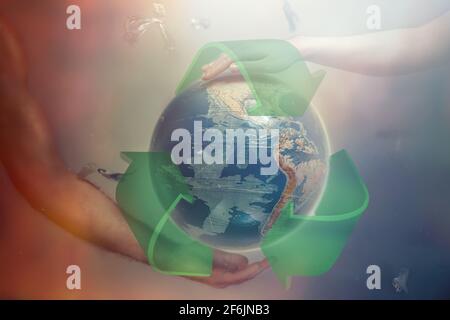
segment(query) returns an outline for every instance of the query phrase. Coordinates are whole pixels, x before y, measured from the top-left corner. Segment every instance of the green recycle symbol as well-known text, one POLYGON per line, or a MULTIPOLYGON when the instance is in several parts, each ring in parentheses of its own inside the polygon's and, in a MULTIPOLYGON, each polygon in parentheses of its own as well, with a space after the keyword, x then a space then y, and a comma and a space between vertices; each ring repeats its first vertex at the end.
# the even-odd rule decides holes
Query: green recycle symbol
MULTIPOLYGON (((133 233, 146 254, 153 269, 169 275, 196 276, 210 276, 212 271, 213 249, 194 239, 178 227, 170 218, 171 214, 182 201, 193 203, 193 197, 178 167, 172 163, 169 154, 160 152, 126 152, 121 154, 131 163, 116 189, 116 199, 133 233)), ((260 247, 279 280, 288 288, 291 276, 316 276, 329 271, 340 255, 355 225, 368 205, 369 197, 367 189, 347 152, 343 150, 330 156, 328 182, 313 216, 295 215, 292 202, 288 202, 283 209, 281 215, 264 237, 260 247)), ((306 110, 324 75, 322 71, 312 76, 297 50, 287 42, 280 40, 253 40, 212 43, 207 45, 200 50, 177 89, 178 95, 201 77, 203 66, 217 59, 223 52, 233 59, 250 88, 257 104, 249 113, 255 116, 301 116, 306 110), (268 83, 273 84, 276 89, 268 93, 267 86, 259 85, 261 77, 268 83)))

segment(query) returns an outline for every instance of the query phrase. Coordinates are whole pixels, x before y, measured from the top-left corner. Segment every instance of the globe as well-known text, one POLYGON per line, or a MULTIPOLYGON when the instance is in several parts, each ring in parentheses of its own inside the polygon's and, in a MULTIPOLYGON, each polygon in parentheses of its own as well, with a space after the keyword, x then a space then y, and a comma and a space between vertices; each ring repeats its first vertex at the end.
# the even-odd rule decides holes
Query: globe
MULTIPOLYGON (((184 231, 192 237, 214 248, 232 251, 252 250, 259 247, 265 234, 276 221, 287 203, 292 202, 295 214, 306 215, 313 215, 325 185, 328 173, 329 148, 327 135, 319 115, 311 105, 301 117, 252 116, 248 113, 257 104, 247 83, 240 76, 230 76, 216 79, 205 83, 197 82, 173 99, 163 112, 156 126, 150 147, 151 151, 172 153, 180 141, 172 136, 179 128, 195 137, 195 124, 201 123, 202 134, 209 129, 216 129, 215 133, 241 129, 266 133, 253 140, 248 137, 241 146, 233 145, 235 151, 246 146, 248 150, 256 150, 262 139, 266 139, 264 147, 278 145, 277 153, 271 156, 276 160, 277 169, 265 175, 262 169, 270 167, 267 162, 250 160, 250 156, 246 154, 244 161, 226 161, 210 163, 195 161, 196 154, 212 142, 202 140, 200 144, 192 139, 184 157, 191 160, 176 164, 185 180, 193 197, 193 203, 180 202, 171 215, 171 219, 184 231), (267 133, 279 131, 277 140, 267 133)), ((225 152, 227 142, 223 141, 224 147, 221 152, 225 152)), ((267 90, 275 90, 268 83, 267 90)), ((237 144, 237 138, 231 142, 237 144)))

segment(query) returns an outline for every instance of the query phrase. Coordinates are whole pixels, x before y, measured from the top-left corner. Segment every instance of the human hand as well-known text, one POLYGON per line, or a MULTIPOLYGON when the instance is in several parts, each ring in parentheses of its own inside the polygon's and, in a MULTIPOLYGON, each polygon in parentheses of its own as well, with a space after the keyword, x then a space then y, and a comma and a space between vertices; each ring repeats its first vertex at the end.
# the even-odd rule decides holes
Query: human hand
POLYGON ((284 40, 253 40, 249 41, 237 41, 226 43, 227 47, 231 49, 237 59, 235 61, 226 54, 222 54, 218 59, 202 67, 202 80, 211 80, 228 69, 235 74, 239 71, 237 64, 242 64, 245 68, 247 72, 258 74, 277 73, 287 68, 300 59, 300 55, 294 46, 279 46, 279 43, 284 40))
POLYGON ((266 259, 249 264, 248 259, 244 256, 237 254, 224 252, 215 249, 214 253, 212 274, 207 277, 186 277, 186 278, 217 288, 224 288, 230 285, 240 284, 253 278, 269 267, 268 261, 266 259))

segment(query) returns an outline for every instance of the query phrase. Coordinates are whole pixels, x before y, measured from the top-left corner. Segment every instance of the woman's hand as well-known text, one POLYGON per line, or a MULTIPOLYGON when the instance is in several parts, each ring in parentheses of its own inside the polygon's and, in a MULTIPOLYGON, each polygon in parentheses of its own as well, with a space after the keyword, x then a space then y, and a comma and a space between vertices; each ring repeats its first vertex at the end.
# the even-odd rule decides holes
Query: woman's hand
POLYGON ((280 46, 280 42, 289 43, 282 40, 246 40, 242 41, 233 41, 224 44, 232 51, 236 58, 236 62, 227 55, 223 54, 214 61, 202 67, 202 80, 211 80, 229 69, 235 73, 239 72, 237 65, 239 62, 245 68, 247 72, 254 74, 266 74, 277 73, 289 67, 301 58, 297 49, 293 45, 285 46, 287 45, 280 46))

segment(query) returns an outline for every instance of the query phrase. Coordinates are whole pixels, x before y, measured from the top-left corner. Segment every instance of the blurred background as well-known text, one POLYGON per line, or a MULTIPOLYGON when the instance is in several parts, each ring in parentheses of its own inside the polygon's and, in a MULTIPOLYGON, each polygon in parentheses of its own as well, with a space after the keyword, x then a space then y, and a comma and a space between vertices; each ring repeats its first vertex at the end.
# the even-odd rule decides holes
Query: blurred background
MULTIPOLYGON (((371 196, 370 206, 359 222, 342 255, 332 270, 323 276, 307 278, 295 277, 290 291, 284 290, 270 270, 243 284, 223 289, 214 289, 182 278, 165 276, 152 271, 149 266, 100 249, 74 237, 31 208, 14 189, 4 170, 0 166, 0 298, 59 298, 224 299, 380 299, 450 298, 450 88, 450 67, 446 66, 403 76, 387 77, 371 77, 311 64, 313 70, 324 69, 327 74, 313 101, 326 123, 333 151, 345 148, 350 153, 367 185, 371 196), (82 271, 82 291, 66 290, 66 266, 78 264, 82 271), (382 289, 369 291, 366 286, 366 267, 372 264, 380 265, 382 275, 382 289), (405 268, 409 270, 408 293, 396 293, 391 281, 405 268)), ((164 5, 166 13, 164 22, 175 50, 169 51, 158 27, 154 25, 131 45, 124 37, 125 24, 129 16, 151 17, 154 13, 153 0, 1 0, 0 16, 16 30, 25 51, 29 69, 29 88, 47 114, 61 153, 68 167, 75 172, 90 161, 112 170, 124 171, 128 165, 120 158, 120 151, 144 151, 148 149, 152 132, 160 114, 174 95, 175 88, 198 49, 209 41, 263 38, 286 39, 297 34, 312 36, 339 36, 368 33, 366 9, 372 4, 381 7, 381 28, 385 30, 423 25, 450 9, 449 0, 346 0, 332 1, 289 0, 299 19, 296 32, 290 32, 283 8, 284 0, 156 0, 164 5), (66 9, 71 3, 81 6, 82 30, 66 30, 66 9)), ((98 177, 97 183, 108 194, 114 194, 114 184, 98 177)))

